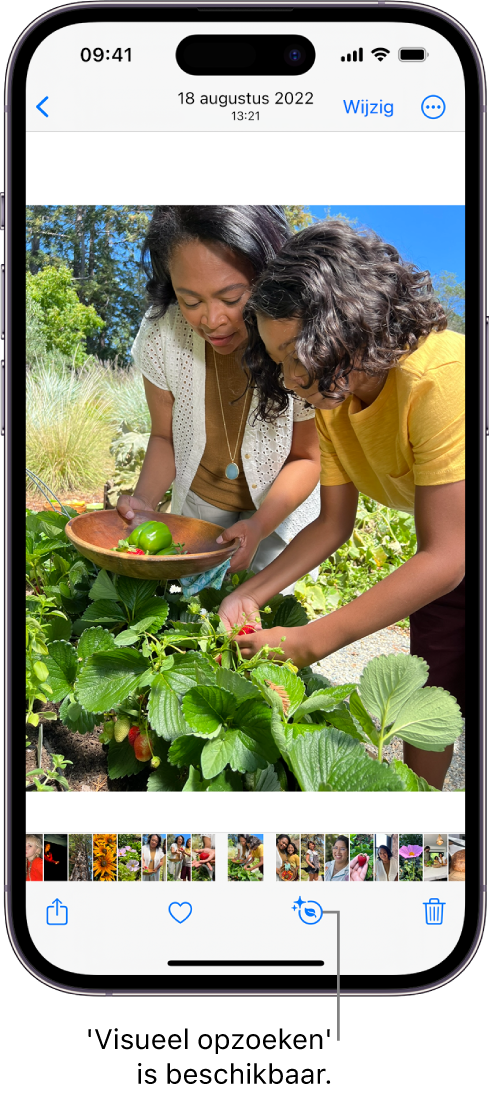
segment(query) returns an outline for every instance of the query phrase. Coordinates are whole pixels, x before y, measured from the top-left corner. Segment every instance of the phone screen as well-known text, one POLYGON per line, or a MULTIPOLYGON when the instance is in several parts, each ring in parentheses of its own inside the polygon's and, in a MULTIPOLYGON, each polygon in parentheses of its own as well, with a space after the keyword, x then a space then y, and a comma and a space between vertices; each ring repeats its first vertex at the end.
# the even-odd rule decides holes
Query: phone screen
POLYGON ((19 451, 25 376, 27 741, 12 727, 10 924, 25 964, 56 986, 97 991, 331 993, 341 991, 404 992, 440 982, 463 965, 478 939, 480 748, 482 458, 480 97, 476 53, 452 23, 431 13, 403 13, 385 8, 352 16, 340 8, 283 13, 75 11, 38 24, 18 50, 11 81, 10 248, 7 275, 7 432, 9 444, 11 664, 23 641, 18 511, 25 486, 19 451), (472 614, 467 718, 464 693, 463 432, 466 249, 473 426, 469 434, 470 473, 477 498, 472 513, 470 587, 472 614))

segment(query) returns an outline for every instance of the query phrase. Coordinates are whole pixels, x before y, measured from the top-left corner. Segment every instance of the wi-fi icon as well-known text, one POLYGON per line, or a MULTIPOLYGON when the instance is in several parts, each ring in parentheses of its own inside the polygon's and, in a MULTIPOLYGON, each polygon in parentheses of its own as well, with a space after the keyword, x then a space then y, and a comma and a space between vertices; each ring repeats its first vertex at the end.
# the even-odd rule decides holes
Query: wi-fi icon
POLYGON ((383 47, 377 47, 370 52, 380 61, 383 61, 390 52, 387 48, 383 47))

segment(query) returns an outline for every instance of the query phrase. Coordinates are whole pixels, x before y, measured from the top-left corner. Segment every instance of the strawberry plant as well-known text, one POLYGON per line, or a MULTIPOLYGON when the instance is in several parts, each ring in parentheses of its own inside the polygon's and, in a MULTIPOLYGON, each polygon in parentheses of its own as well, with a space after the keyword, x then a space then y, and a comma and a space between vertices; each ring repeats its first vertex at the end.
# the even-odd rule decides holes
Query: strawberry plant
POLYGON ((260 881, 263 879, 263 875, 258 869, 247 870, 238 864, 230 862, 228 865, 228 880, 233 881, 260 881))
MULTIPOLYGON (((70 731, 83 734, 103 723, 100 740, 108 749, 108 774, 113 779, 136 775, 146 768, 148 791, 434 791, 401 761, 385 762, 384 747, 395 736, 422 749, 437 751, 456 740, 463 726, 458 704, 445 690, 425 687, 429 669, 422 659, 401 654, 376 657, 364 669, 359 684, 335 686, 309 668, 299 671, 283 659, 281 648, 263 648, 250 660, 244 660, 233 639, 246 626, 238 624, 230 636, 216 613, 222 598, 249 575, 244 571, 225 582, 221 591, 207 589, 187 598, 178 584, 134 579, 88 569, 64 539, 56 515, 28 515, 32 529, 39 518, 35 547, 43 551, 36 563, 32 634, 28 651, 28 710, 34 723, 36 702, 60 703, 59 716, 70 731), (52 618, 70 629, 70 634, 44 634, 52 618), (47 540, 54 519, 56 548, 51 565, 47 540), (50 584, 52 566, 67 568, 57 583, 50 584)), ((293 595, 277 595, 261 613, 263 627, 296 627, 308 621, 305 609, 293 595)))

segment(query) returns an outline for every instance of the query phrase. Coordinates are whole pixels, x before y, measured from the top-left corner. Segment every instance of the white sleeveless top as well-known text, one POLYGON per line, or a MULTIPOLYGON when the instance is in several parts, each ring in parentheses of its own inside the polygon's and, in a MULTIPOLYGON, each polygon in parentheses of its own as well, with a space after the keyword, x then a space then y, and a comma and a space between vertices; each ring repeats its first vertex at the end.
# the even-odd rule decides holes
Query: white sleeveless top
MULTIPOLYGON (((205 342, 183 317, 177 304, 169 307, 164 317, 158 320, 151 319, 151 309, 146 313, 132 348, 132 356, 141 373, 158 388, 170 391, 174 398, 173 411, 173 439, 176 473, 172 496, 172 513, 180 514, 201 460, 206 444, 205 421, 205 342)), ((289 397, 288 406, 272 424, 258 420, 252 425, 259 395, 254 391, 244 432, 241 453, 243 467, 253 503, 258 510, 291 451, 293 423, 315 417, 314 409, 306 407, 305 402, 289 397)), ((304 503, 278 526, 276 532, 288 542, 320 513, 320 489, 318 484, 304 503)))

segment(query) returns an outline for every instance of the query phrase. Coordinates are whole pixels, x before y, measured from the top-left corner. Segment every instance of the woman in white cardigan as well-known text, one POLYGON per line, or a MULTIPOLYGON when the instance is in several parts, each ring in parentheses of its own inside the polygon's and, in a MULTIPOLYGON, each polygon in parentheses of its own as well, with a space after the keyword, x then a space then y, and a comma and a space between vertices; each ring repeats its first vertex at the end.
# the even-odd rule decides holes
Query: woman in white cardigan
POLYGON ((241 358, 248 338, 242 314, 254 281, 291 234, 282 207, 254 206, 157 206, 148 231, 145 250, 152 263, 148 289, 151 304, 133 346, 133 357, 143 376, 152 425, 146 457, 133 496, 121 495, 117 510, 130 522, 137 510, 155 510, 167 489, 172 485, 172 512, 200 518, 224 526, 223 541, 240 538, 240 547, 231 560, 231 570, 261 570, 280 553, 289 541, 319 514, 319 453, 313 409, 291 396, 284 412, 271 424, 255 419, 257 400, 241 368, 241 358))
POLYGON ((166 852, 166 841, 162 841, 161 835, 157 834, 149 834, 147 844, 143 844, 142 851, 143 870, 142 875, 143 881, 159 881, 162 874, 164 879, 164 872, 166 852))

